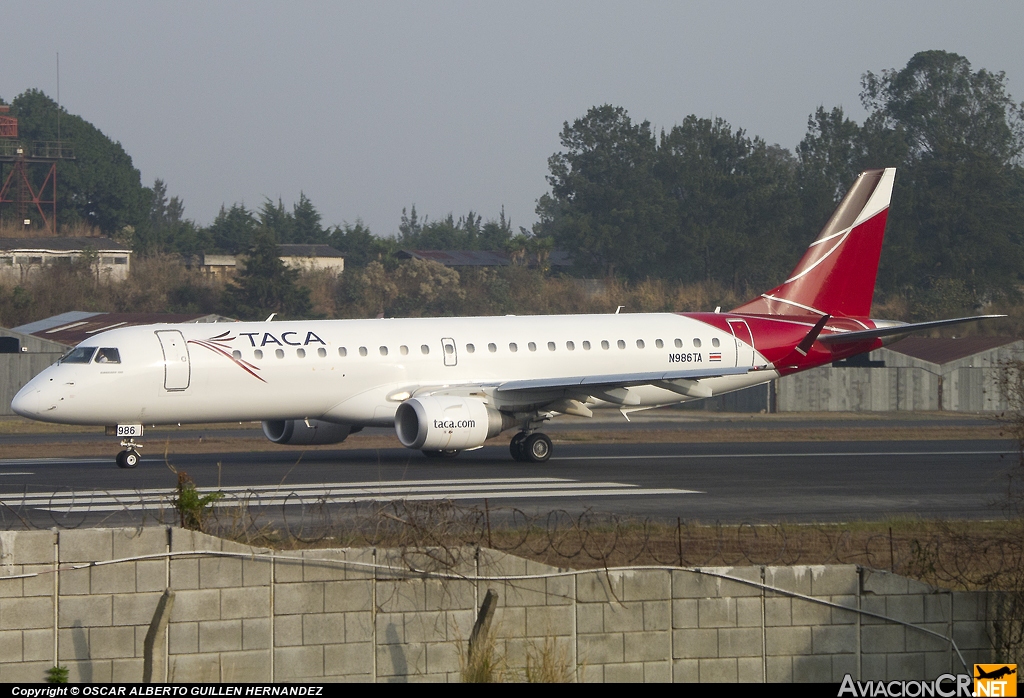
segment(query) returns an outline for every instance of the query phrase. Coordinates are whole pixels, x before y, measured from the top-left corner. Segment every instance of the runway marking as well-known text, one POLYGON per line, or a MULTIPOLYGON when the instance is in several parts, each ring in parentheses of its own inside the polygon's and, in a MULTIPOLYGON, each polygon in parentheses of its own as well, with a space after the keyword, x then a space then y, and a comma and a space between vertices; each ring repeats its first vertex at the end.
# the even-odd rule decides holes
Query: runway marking
POLYGON ((110 464, 114 462, 112 458, 54 458, 34 458, 12 459, 4 459, 0 460, 0 466, 13 465, 50 465, 73 464, 110 464))
MULTIPOLYGON (((238 486, 219 488, 196 488, 202 493, 220 491, 228 495, 214 506, 229 507, 244 504, 250 506, 310 505, 379 501, 408 500, 415 501, 489 499, 702 494, 698 491, 673 488, 642 488, 636 485, 614 482, 583 482, 562 478, 482 478, 476 479, 395 481, 396 482, 322 483, 287 485, 238 486)), ((0 502, 10 507, 29 507, 64 513, 134 511, 173 508, 174 488, 132 490, 57 492, 0 496, 0 502)))
POLYGON ((15 476, 34 475, 34 472, 0 472, 0 476, 15 476))
POLYGON ((960 456, 983 455, 1013 455, 1017 451, 951 451, 917 452, 893 451, 889 452, 831 452, 809 453, 751 453, 729 454, 674 454, 607 456, 553 456, 550 461, 613 460, 700 459, 729 458, 785 458, 808 457, 853 457, 876 456, 960 456))

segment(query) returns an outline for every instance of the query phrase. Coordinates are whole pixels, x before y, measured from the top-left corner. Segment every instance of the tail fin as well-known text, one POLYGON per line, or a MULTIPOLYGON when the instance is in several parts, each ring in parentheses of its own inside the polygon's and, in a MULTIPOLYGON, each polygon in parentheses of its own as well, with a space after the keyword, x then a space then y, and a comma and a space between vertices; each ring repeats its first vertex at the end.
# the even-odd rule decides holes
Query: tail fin
POLYGON ((777 287, 738 307, 732 312, 784 315, 798 315, 817 314, 844 317, 868 317, 870 310, 896 168, 867 170, 860 175, 786 281, 777 287))

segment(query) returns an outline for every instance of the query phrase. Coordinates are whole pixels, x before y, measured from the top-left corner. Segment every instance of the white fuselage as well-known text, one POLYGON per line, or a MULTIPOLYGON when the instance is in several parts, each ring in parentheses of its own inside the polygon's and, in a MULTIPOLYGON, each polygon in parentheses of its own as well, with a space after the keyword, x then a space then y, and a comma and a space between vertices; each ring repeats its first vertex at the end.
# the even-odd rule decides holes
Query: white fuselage
MULTIPOLYGON (((111 330, 84 341, 79 347, 116 348, 120 363, 58 363, 44 370, 19 393, 12 405, 18 413, 43 421, 91 425, 187 423, 287 419, 318 419, 346 424, 392 426, 399 403, 422 389, 467 386, 502 410, 501 393, 488 388, 513 380, 662 371, 668 369, 765 365, 766 361, 751 345, 711 325, 680 314, 640 314, 353 320, 158 325, 111 330)), ((716 377, 703 381, 716 395, 774 379, 778 373, 768 370, 748 374, 716 377)), ((631 389, 630 406, 663 405, 690 399, 669 390, 645 384, 631 389)), ((622 406, 598 401, 597 406, 622 406)))

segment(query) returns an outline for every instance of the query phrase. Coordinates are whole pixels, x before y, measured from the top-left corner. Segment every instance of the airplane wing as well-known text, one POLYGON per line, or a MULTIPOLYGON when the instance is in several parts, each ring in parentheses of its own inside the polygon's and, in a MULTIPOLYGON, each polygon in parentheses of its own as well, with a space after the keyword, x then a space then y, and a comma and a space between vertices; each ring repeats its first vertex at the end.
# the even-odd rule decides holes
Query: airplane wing
POLYGON ((700 380, 731 375, 742 375, 764 367, 723 367, 719 368, 685 369, 663 371, 609 374, 588 376, 576 376, 508 381, 494 386, 495 396, 506 402, 543 405, 554 411, 590 417, 589 410, 578 403, 592 397, 626 407, 639 404, 640 400, 636 393, 630 393, 629 388, 650 385, 693 398, 706 398, 712 396, 712 390, 705 385, 701 385, 700 380))
POLYGON ((608 374, 588 376, 572 376, 517 380, 492 383, 453 384, 433 386, 420 386, 411 390, 412 395, 435 394, 477 395, 482 391, 492 391, 502 403, 540 408, 582 416, 590 416, 589 411, 577 402, 592 397, 628 407, 640 401, 629 393, 629 388, 645 385, 653 385, 681 395, 697 398, 712 397, 712 389, 700 384, 700 380, 724 376, 743 375, 751 371, 764 370, 767 366, 749 367, 730 367, 608 374))
POLYGON ((527 390, 572 388, 584 387, 593 389, 623 387, 631 387, 681 379, 695 381, 702 379, 732 375, 742 375, 757 369, 749 367, 722 368, 629 373, 519 380, 505 382, 498 385, 497 390, 503 392, 527 390))
POLYGON ((922 330, 994 318, 1006 317, 1004 315, 983 315, 917 323, 902 324, 871 329, 818 336, 818 340, 825 344, 852 343, 870 339, 908 334, 922 330))

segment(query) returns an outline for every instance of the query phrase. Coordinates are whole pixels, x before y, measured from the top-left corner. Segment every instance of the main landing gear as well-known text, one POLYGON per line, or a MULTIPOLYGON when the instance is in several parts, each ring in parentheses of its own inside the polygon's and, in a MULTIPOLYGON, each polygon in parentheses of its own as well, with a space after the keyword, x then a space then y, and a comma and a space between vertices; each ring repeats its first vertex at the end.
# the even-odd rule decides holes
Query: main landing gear
POLYGON ((549 437, 545 434, 538 432, 531 433, 523 431, 515 435, 511 440, 509 449, 512 456, 516 461, 525 462, 544 462, 549 459, 552 451, 552 443, 549 437))
POLYGON ((116 463, 120 469, 131 469, 136 468, 141 458, 137 449, 143 445, 135 443, 133 439, 122 440, 121 445, 124 450, 120 451, 116 457, 116 463))

